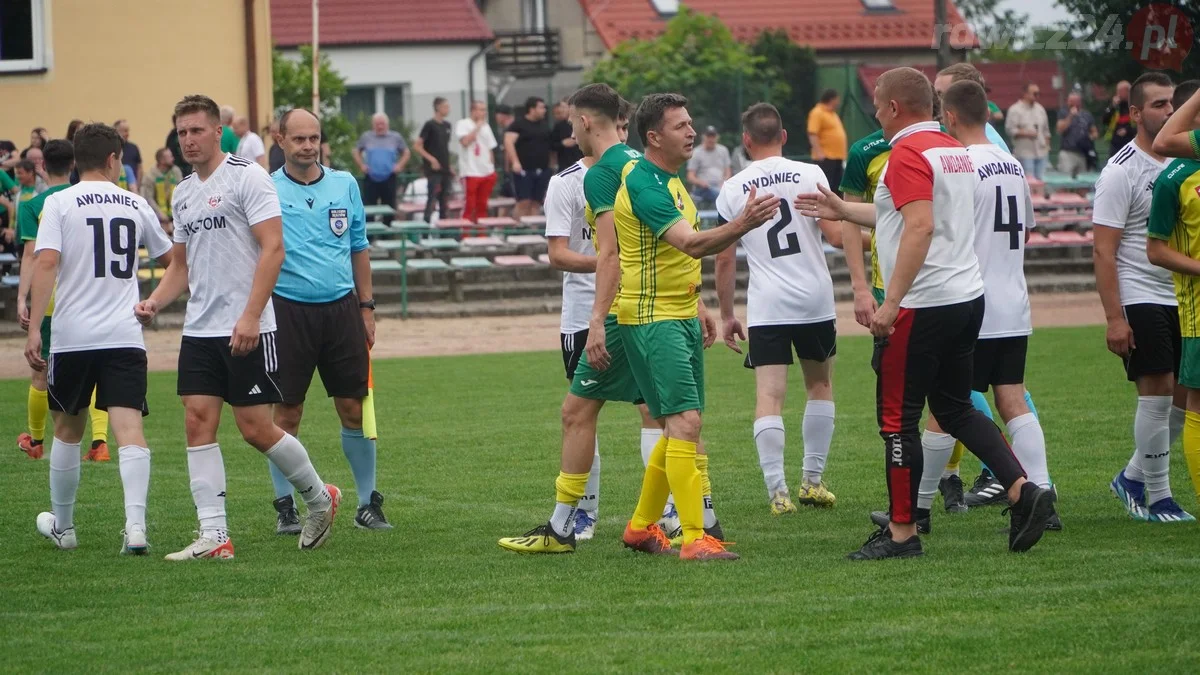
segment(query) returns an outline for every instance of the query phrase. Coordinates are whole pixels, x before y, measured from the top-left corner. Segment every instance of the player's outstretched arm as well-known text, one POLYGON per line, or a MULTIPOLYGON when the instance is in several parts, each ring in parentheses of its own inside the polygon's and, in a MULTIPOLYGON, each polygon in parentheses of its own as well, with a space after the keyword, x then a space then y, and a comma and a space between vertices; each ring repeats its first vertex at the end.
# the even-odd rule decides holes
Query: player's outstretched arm
POLYGON ((595 273, 597 269, 597 261, 596 257, 583 254, 570 250, 568 237, 559 236, 548 237, 548 251, 551 267, 557 270, 574 273, 595 273))
MULTIPOLYGON (((37 254, 31 279, 32 293, 31 316, 39 317, 44 316, 49 305, 55 285, 60 256, 58 251, 53 249, 43 249, 37 254)), ((41 371, 47 366, 41 356, 41 341, 40 322, 31 322, 26 350, 26 358, 32 368, 41 371)), ((32 244, 27 244, 27 248, 33 248, 32 244)))
POLYGON ((136 318, 144 325, 149 325, 158 311, 175 301, 188 287, 188 270, 186 256, 186 244, 180 243, 174 243, 170 251, 158 259, 166 269, 160 281, 149 297, 136 305, 134 310, 136 318))
POLYGON ((904 224, 898 247, 895 267, 888 286, 885 300, 873 317, 870 328, 873 335, 884 338, 892 332, 892 325, 898 315, 900 304, 910 288, 926 259, 932 239, 934 227, 932 200, 915 200, 900 208, 904 224))
POLYGON ((661 237, 670 244, 691 257, 697 259, 720 252, 737 241, 746 233, 760 226, 776 216, 780 207, 779 198, 769 193, 758 195, 756 189, 752 187, 747 197, 744 209, 738 217, 723 226, 696 233, 691 224, 681 219, 662 233, 661 237))
POLYGON ((1166 240, 1150 236, 1147 240, 1147 257, 1152 264, 1183 275, 1200 276, 1200 261, 1192 258, 1171 248, 1166 240))
POLYGON ((1200 148, 1195 145, 1197 141, 1193 132, 1195 121, 1200 112, 1200 89, 1170 116, 1164 126, 1156 136, 1153 143, 1153 151, 1163 156, 1186 158, 1200 158, 1200 148))
POLYGON ((830 221, 849 221, 864 227, 875 228, 875 208, 873 204, 847 202, 823 185, 817 185, 819 192, 815 193, 806 193, 797 195, 793 204, 797 211, 803 216, 830 221))

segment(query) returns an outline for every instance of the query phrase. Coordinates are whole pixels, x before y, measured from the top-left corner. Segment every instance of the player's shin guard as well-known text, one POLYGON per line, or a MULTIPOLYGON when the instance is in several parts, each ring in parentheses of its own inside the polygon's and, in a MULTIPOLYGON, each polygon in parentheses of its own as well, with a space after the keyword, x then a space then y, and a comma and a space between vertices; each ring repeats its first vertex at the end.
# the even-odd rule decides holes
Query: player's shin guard
POLYGON ((277 465, 309 508, 314 511, 323 511, 331 507, 332 499, 314 468, 304 447, 295 436, 285 433, 277 443, 264 453, 271 462, 277 465))
POLYGON ((926 510, 930 509, 938 490, 938 486, 948 459, 956 446, 956 440, 948 434, 926 430, 922 437, 923 468, 921 474, 917 502, 917 508, 926 510))
POLYGON ((1200 413, 1188 410, 1186 414, 1186 418, 1183 433, 1183 448, 1188 471, 1198 498, 1200 498, 1200 413))
POLYGON ((186 448, 191 489, 196 507, 201 533, 212 532, 223 532, 227 530, 225 506, 226 490, 226 478, 222 455, 218 443, 186 448))
POLYGON ((666 471, 666 453, 669 439, 662 435, 655 445, 648 459, 638 502, 630 524, 633 529, 642 530, 659 519, 671 490, 666 471))
POLYGON ((803 479, 813 485, 821 483, 834 432, 835 410, 834 402, 830 400, 809 400, 806 405, 802 426, 802 431, 804 444, 803 479))
POLYGON ((885 450, 890 520, 896 523, 906 524, 915 523, 920 479, 923 474, 924 460, 919 436, 915 433, 883 433, 885 450))
POLYGON ((709 471, 709 458, 707 454, 702 454, 696 453, 696 466, 700 476, 701 495, 703 507, 703 527, 710 528, 716 525, 717 521, 713 505, 712 494, 712 489, 709 471))
POLYGON ((55 519, 56 531, 63 532, 73 527, 73 513, 80 476, 80 443, 68 444, 55 437, 52 442, 49 460, 50 470, 49 479, 52 508, 55 519))
MULTIPOLYGON (((1151 474, 1156 474, 1155 492, 1161 499, 1163 490, 1163 482, 1167 478, 1169 466, 1169 450, 1171 443, 1171 431, 1170 427, 1172 404, 1172 398, 1168 396, 1139 396, 1134 422, 1133 436, 1135 445, 1135 451, 1125 472, 1127 479, 1145 482, 1149 491, 1151 474)), ((1169 483, 1165 488, 1169 496, 1169 483)), ((1158 499, 1152 499, 1148 503, 1153 503, 1158 499)))
POLYGON ((44 440, 45 434, 46 421, 48 414, 48 390, 39 390, 30 385, 27 402, 27 422, 30 435, 33 440, 40 442, 44 440))
POLYGON ((96 390, 93 388, 89 411, 92 428, 92 439, 93 443, 100 441, 107 442, 108 434, 109 416, 107 412, 96 407, 96 390))
POLYGON ((676 495, 676 507, 679 513, 685 545, 704 537, 704 500, 701 474, 697 466, 696 443, 673 438, 668 441, 666 450, 665 471, 671 492, 676 495))
POLYGON ((583 494, 579 500, 578 505, 578 509, 595 514, 598 510, 601 463, 597 438, 595 442, 595 449, 592 461, 592 465, 583 494))
POLYGON ((376 441, 366 436, 363 429, 341 428, 341 440, 343 452, 350 466, 354 478, 359 507, 367 506, 370 502, 371 496, 376 489, 376 460, 377 454, 376 441))
POLYGON ((1050 480, 1046 455, 1044 433, 1037 418, 1031 412, 1014 418, 1006 424, 1012 444, 1012 449, 1021 465, 1025 470, 1029 481, 1042 488, 1050 488, 1050 480))
POLYGON ((754 439, 769 499, 779 492, 787 492, 784 460, 785 436, 784 422, 781 416, 774 415, 761 417, 755 420, 753 427, 754 439))
POLYGON ((126 532, 135 527, 145 528, 145 524, 151 457, 148 448, 136 446, 123 446, 118 449, 119 461, 119 470, 123 486, 126 517, 126 532))

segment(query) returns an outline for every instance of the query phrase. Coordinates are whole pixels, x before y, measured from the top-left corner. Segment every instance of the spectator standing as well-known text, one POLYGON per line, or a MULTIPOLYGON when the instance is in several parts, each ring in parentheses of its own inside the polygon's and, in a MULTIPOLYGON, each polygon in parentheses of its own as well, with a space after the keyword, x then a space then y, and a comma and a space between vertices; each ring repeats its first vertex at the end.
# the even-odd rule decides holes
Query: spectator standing
POLYGON ((479 218, 488 216, 488 201, 497 179, 492 151, 498 146, 491 128, 487 122, 487 104, 482 101, 473 101, 469 118, 461 120, 455 126, 455 137, 462 149, 459 155, 459 171, 465 182, 465 202, 463 218, 477 223, 479 218))
POLYGON ((450 192, 454 175, 450 160, 449 146, 452 133, 451 124, 446 119, 450 111, 450 105, 446 98, 436 97, 433 104, 434 116, 424 123, 413 145, 414 149, 423 158, 423 170, 427 186, 427 198, 424 214, 425 223, 431 223, 432 212, 435 199, 437 200, 440 218, 446 218, 450 192))
POLYGON ((30 148, 34 148, 43 149, 48 140, 48 134, 46 129, 42 127, 37 127, 31 130, 29 149, 30 148))
MULTIPOLYGON (((285 161, 284 153, 281 144, 278 121, 272 121, 267 130, 268 135, 272 141, 272 145, 268 152, 268 172, 273 173, 284 165, 285 161)), ((322 131, 322 142, 324 138, 322 131)), ((320 156, 318 160, 320 163, 320 156)))
POLYGON ((699 202, 714 203, 725 181, 732 177, 732 161, 728 148, 718 143, 718 132, 715 126, 709 126, 704 130, 701 148, 695 148, 691 157, 687 163, 687 179, 692 188, 692 197, 699 202))
POLYGON ((168 134, 165 141, 165 147, 171 151, 174 158, 175 165, 180 171, 182 176, 186 177, 192 173, 192 167, 183 157, 178 137, 178 132, 175 126, 176 117, 173 113, 171 129, 168 134))
MULTIPOLYGON (((515 119, 511 107, 505 104, 496 105, 494 116, 495 120, 495 131, 502 140, 508 128, 515 119)), ((500 191, 502 197, 515 198, 515 188, 511 171, 505 171, 500 191)), ((507 167, 506 154, 506 149, 503 144, 499 144, 494 151, 494 166, 507 167)))
POLYGON ((810 111, 807 123, 807 131, 810 143, 812 158, 825 174, 830 186, 835 188, 840 186, 844 170, 844 163, 848 155, 848 146, 846 133, 837 111, 840 104, 840 96, 835 89, 827 89, 822 94, 817 105, 810 111))
POLYGON ((33 147, 28 147, 20 153, 20 160, 28 160, 33 164, 35 176, 35 190, 37 194, 44 192, 48 187, 48 176, 45 170, 43 152, 41 148, 33 147))
POLYGON ((1011 141, 1013 156, 1019 160, 1027 175, 1040 180, 1044 179, 1050 144, 1050 133, 1047 113, 1039 101, 1041 88, 1035 83, 1031 82, 1026 85, 1022 98, 1010 107, 1006 116, 1005 128, 1011 141))
MULTIPOLYGON (((19 183, 5 171, 0 171, 0 228, 11 228, 15 230, 15 223, 18 204, 14 200, 18 194, 19 183)), ((29 166, 28 174, 32 174, 32 163, 27 164, 20 162, 17 166, 16 174, 18 179, 22 178, 23 166, 29 166)), ((11 237, 10 233, 5 232, 6 237, 11 237)))
POLYGON ((237 116, 233 122, 233 129, 239 140, 238 147, 234 154, 249 161, 257 163, 265 169, 268 167, 265 148, 262 138, 256 133, 252 131, 248 118, 244 116, 237 116))
POLYGON ((1130 94, 1131 86, 1130 82, 1122 80, 1116 86, 1116 92, 1110 104, 1106 109, 1102 121, 1107 130, 1106 134, 1110 141, 1109 158, 1115 156, 1117 152, 1134 139, 1136 132, 1130 113, 1130 94))
POLYGON ((402 136, 398 133, 389 129, 389 119, 384 113, 376 113, 372 118, 372 129, 364 133, 359 139, 353 154, 355 160, 364 176, 362 197, 364 205, 386 204, 394 209, 397 191, 397 175, 407 163, 410 156, 410 152, 402 136))
POLYGON ((734 176, 739 173, 747 167, 752 162, 749 158, 744 144, 739 143, 732 153, 731 160, 731 172, 734 176))
POLYGON ((239 139, 233 128, 233 123, 235 115, 235 109, 231 106, 221 106, 219 110, 222 129, 220 143, 220 150, 224 153, 236 153, 239 143, 239 139))
POLYGON ((69 122, 66 133, 64 138, 69 142, 73 142, 74 136, 77 130, 84 125, 83 121, 78 119, 74 119, 69 122))
POLYGON ((547 108, 544 100, 539 97, 530 97, 526 102, 524 115, 513 122, 505 132, 506 156, 514 177, 514 186, 517 202, 515 213, 517 217, 536 214, 544 199, 550 176, 551 130, 544 124, 547 108))
POLYGON ((140 154, 140 150, 137 145, 129 141, 130 130, 130 126, 127 120, 121 119, 114 122, 114 127, 117 131, 123 143, 122 156, 122 162, 126 165, 132 168, 135 181, 140 181, 143 161, 140 154))
POLYGON ((171 201, 175 188, 183 178, 181 170, 175 165, 172 151, 164 146, 155 153, 155 164, 147 169, 140 182, 140 193, 152 206, 165 232, 169 235, 173 234, 171 201))
POLYGON ((565 100, 556 104, 554 108, 553 149, 556 155, 557 167, 560 171, 572 166, 583 157, 583 153, 579 150, 577 142, 573 137, 573 129, 569 119, 569 106, 565 100))
POLYGON ((1079 173, 1086 170, 1089 165, 1089 160, 1095 156, 1094 140, 1098 137, 1098 131, 1093 116, 1082 105, 1082 95, 1077 91, 1073 91, 1068 95, 1066 107, 1059 112, 1056 130, 1060 134, 1059 171, 1074 177, 1079 173))

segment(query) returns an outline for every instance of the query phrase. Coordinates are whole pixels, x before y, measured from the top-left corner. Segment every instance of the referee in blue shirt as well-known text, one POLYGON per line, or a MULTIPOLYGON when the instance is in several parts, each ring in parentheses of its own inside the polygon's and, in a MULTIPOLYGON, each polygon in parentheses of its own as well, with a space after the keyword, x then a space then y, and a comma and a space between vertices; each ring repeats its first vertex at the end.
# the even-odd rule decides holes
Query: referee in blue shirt
MULTIPOLYGON (((319 164, 321 132, 319 120, 307 110, 295 109, 284 113, 279 121, 279 139, 286 163, 272 174, 281 205, 286 256, 272 297, 277 323, 278 384, 283 400, 275 409, 275 424, 298 437, 305 397, 316 369, 328 394, 333 399, 342 427, 342 447, 355 479, 358 502, 355 525, 367 529, 391 529, 382 511, 383 496, 376 490, 376 443, 363 434, 363 400, 368 394, 369 350, 375 339, 374 301, 363 205, 358 184, 352 175, 319 164)), ((301 525, 293 500, 291 483, 271 464, 278 534, 299 534, 301 525)))

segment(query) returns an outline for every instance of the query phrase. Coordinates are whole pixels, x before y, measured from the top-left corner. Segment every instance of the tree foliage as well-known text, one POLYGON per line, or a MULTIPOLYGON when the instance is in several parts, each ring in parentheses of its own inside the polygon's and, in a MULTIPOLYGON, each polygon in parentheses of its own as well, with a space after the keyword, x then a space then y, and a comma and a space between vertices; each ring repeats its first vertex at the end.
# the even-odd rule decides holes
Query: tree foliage
MULTIPOLYGON (((1062 51, 1063 63, 1073 78, 1081 81, 1109 85, 1123 79, 1131 81, 1147 69, 1135 58, 1137 54, 1126 45, 1128 38, 1126 31, 1137 12, 1149 3, 1143 0, 1058 0, 1058 4, 1071 13, 1072 19, 1066 24, 1068 47, 1062 51)), ((1193 39, 1188 57, 1183 61, 1181 74, 1175 73, 1177 79, 1195 77, 1200 71, 1200 4, 1193 0, 1154 0, 1156 4, 1171 5, 1183 13, 1193 29, 1193 39)))
POLYGON ((764 73, 769 75, 768 95, 764 100, 772 103, 779 109, 785 129, 789 129, 789 140, 784 152, 791 157, 810 153, 808 138, 805 132, 808 114, 816 102, 817 63, 812 49, 798 45, 791 40, 785 30, 762 31, 751 47, 751 53, 760 59, 764 67, 755 79, 762 80, 764 73))
MULTIPOLYGON (((349 170, 355 168, 351 153, 355 138, 354 125, 341 114, 338 107, 340 99, 346 92, 345 80, 333 67, 326 53, 319 56, 319 67, 318 74, 320 113, 322 128, 334 156, 326 161, 337 168, 349 170)), ((311 109, 312 105, 312 49, 310 45, 301 45, 299 49, 300 61, 285 58, 279 50, 274 50, 272 59, 275 109, 276 115, 293 108, 311 109)))

